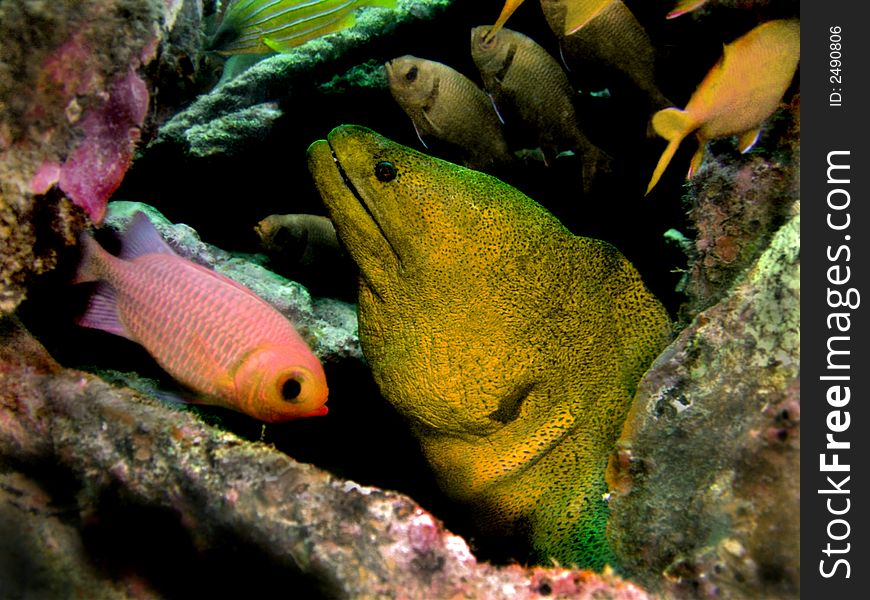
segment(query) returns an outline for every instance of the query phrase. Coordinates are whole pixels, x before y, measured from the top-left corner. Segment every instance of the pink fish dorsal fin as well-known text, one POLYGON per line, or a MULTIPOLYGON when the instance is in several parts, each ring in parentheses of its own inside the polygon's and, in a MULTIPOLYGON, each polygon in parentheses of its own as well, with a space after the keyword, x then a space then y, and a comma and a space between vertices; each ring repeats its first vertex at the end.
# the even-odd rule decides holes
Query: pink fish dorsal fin
POLYGON ((119 257, 128 261, 144 255, 158 253, 172 255, 177 255, 161 236, 153 224, 144 212, 139 211, 134 216, 122 237, 122 248, 119 257))

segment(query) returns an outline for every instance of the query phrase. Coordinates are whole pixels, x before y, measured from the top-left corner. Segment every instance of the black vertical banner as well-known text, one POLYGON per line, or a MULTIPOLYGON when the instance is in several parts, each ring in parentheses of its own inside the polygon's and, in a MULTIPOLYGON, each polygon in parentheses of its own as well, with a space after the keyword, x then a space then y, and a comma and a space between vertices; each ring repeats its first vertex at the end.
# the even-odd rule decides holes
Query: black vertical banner
POLYGON ((870 532, 867 525, 870 460, 870 412, 867 408, 870 373, 868 317, 870 258, 870 215, 868 189, 870 174, 867 78, 870 67, 870 34, 865 16, 866 4, 849 0, 801 1, 801 202, 806 211, 802 219, 802 358, 801 555, 802 595, 807 598, 866 598, 870 584, 870 532))

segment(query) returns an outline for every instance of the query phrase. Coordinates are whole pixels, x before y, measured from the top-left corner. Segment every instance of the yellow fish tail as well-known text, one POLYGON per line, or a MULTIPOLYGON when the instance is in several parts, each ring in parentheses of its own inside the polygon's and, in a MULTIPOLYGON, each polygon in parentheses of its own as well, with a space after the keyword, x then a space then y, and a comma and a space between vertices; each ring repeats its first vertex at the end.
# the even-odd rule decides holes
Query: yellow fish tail
POLYGON ((524 0, 506 0, 502 10, 493 28, 484 36, 483 41, 487 42, 491 40, 505 24, 506 22, 516 9, 521 5, 524 0))
POLYGON ((657 134, 669 141, 668 145, 659 160, 647 188, 646 195, 650 192, 659 180, 683 139, 696 127, 688 112, 675 108, 667 108, 658 112, 653 116, 652 125, 657 134))

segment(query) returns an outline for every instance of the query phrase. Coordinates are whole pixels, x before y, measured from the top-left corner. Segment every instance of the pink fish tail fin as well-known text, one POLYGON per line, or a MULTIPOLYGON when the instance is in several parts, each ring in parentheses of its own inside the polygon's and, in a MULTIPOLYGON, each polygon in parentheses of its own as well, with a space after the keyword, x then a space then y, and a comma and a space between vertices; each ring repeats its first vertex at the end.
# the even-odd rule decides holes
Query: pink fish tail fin
POLYGON ((81 251, 81 258, 75 275, 73 279, 73 283, 80 283, 98 281, 103 278, 103 267, 107 253, 93 237, 87 233, 82 233, 79 238, 81 251))
POLYGON ((653 116, 652 125, 656 133, 670 142, 662 154, 655 168, 646 192, 647 195, 658 182, 683 139, 694 129, 694 125, 689 114, 677 108, 668 108, 658 112, 653 116))
POLYGON ((117 304, 117 295, 113 287, 105 281, 108 263, 115 259, 89 234, 83 233, 80 238, 82 250, 82 257, 76 274, 73 283, 98 282, 89 300, 85 312, 75 320, 80 326, 102 330, 125 337, 130 338, 118 315, 117 304))

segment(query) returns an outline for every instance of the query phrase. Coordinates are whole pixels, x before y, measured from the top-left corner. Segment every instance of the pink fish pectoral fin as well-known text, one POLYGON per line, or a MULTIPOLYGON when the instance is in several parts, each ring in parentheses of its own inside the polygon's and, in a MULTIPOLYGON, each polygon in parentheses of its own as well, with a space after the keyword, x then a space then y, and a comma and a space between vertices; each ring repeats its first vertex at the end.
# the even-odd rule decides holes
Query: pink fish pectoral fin
POLYGON ((204 404, 199 395, 192 391, 179 389, 177 390, 155 389, 148 392, 149 395, 154 397, 165 403, 176 406, 195 404, 204 404))
POLYGON ((760 126, 756 128, 745 132, 741 134, 738 139, 738 147, 741 153, 745 153, 752 149, 760 136, 761 128, 760 126))
POLYGON ((87 310, 76 320, 80 326, 102 330, 131 340, 136 341, 128 332, 121 320, 118 311, 117 293, 108 283, 100 282, 96 287, 88 302, 87 310))

